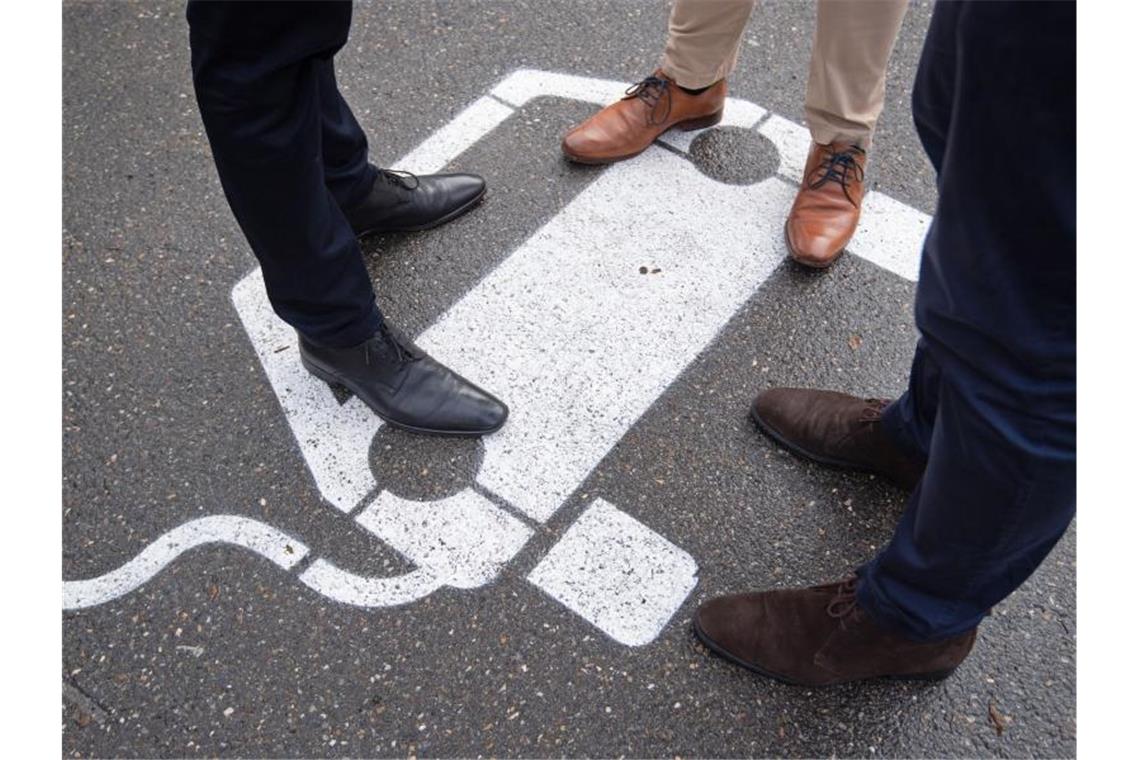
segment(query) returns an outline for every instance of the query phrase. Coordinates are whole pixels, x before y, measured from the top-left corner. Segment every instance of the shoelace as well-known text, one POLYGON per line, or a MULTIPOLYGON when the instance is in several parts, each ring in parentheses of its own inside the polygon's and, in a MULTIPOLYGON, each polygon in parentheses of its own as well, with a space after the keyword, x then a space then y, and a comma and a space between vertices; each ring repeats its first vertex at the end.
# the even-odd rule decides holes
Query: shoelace
POLYGON ((410 191, 416 189, 419 185, 419 179, 415 174, 405 171, 384 169, 380 168, 380 174, 391 184, 396 185, 410 191))
MULTIPOLYGON (((409 363, 417 360, 421 357, 405 346, 400 336, 389 327, 386 322, 382 322, 377 333, 392 349, 399 363, 409 363)), ((371 341, 365 342, 365 363, 370 365, 370 359, 371 355, 370 351, 371 341)))
POLYGON ((623 99, 637 98, 645 102, 649 109, 647 117, 647 125, 652 126, 662 123, 667 119, 671 109, 671 94, 668 80, 651 75, 628 88, 623 99), (664 96, 665 109, 659 120, 655 117, 658 106, 664 96))
POLYGON ((827 608, 827 613, 830 617, 841 620, 847 617, 857 607, 856 596, 856 576, 852 575, 844 579, 840 585, 835 595, 830 601, 827 608))
POLYGON ((865 399, 866 405, 861 413, 860 422, 873 422, 878 421, 881 417, 883 410, 890 404, 890 400, 882 399, 869 398, 865 399))
POLYGON ((815 170, 818 177, 809 183, 810 189, 818 189, 830 181, 840 184, 845 196, 853 205, 857 205, 855 200, 851 196, 848 189, 849 183, 852 178, 861 183, 864 178, 863 169, 856 159, 856 155, 865 155, 865 150, 853 145, 841 151, 835 151, 829 146, 824 148, 828 153, 815 170))

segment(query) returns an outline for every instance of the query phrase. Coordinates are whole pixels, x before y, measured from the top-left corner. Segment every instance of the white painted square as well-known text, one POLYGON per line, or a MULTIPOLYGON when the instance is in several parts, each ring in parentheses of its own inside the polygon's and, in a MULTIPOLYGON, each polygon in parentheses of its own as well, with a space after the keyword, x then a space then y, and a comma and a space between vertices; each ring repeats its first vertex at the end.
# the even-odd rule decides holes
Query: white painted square
POLYGON ((385 491, 357 517, 357 522, 419 566, 430 570, 440 582, 458 588, 475 588, 493 580, 503 565, 517 554, 532 534, 531 529, 471 490, 466 489, 441 501, 424 502, 410 501, 385 491))
POLYGON ((634 647, 647 644, 656 638, 696 585, 697 565, 690 555, 635 519, 600 498, 591 505, 528 576, 529 581, 622 644, 634 647))

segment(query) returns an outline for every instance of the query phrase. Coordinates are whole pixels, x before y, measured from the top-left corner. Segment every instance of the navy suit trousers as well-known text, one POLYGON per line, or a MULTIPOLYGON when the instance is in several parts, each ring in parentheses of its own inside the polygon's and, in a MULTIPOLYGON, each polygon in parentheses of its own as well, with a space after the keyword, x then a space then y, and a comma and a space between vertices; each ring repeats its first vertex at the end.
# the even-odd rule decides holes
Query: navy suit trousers
POLYGON ((358 344, 374 333, 382 321, 357 241, 343 211, 365 199, 377 172, 368 162, 367 138, 337 89, 333 57, 347 40, 352 10, 351 2, 192 2, 188 3, 192 71, 196 96, 225 196, 262 269, 269 300, 279 316, 315 343, 338 347, 358 344))
POLYGON ((939 200, 923 250, 915 310, 920 337, 907 392, 884 412, 884 425, 900 444, 927 461, 926 470, 889 545, 860 571, 859 602, 880 622, 915 640, 934 640, 967 631, 1030 576, 1065 531, 1076 511, 1076 3, 937 3, 926 40, 913 93, 913 114, 920 138, 936 170, 939 200))

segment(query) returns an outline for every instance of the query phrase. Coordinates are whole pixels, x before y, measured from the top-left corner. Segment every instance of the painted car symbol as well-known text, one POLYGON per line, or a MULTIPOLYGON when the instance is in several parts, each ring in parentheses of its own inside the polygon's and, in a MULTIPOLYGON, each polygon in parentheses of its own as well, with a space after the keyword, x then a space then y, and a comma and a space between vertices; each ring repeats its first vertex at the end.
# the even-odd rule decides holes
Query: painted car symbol
MULTIPOLYGON (((695 134, 670 132, 637 159, 610 167, 449 309, 416 342, 483 387, 498 389, 513 411, 505 428, 482 441, 482 458, 472 482, 445 499, 425 502, 402 498, 378 484, 369 464, 369 447, 383 423, 355 397, 341 404, 327 385, 306 374, 299 363, 293 331, 273 315, 257 269, 236 284, 231 297, 323 499, 408 559, 416 569, 396 577, 367 577, 351 573, 320 557, 299 568, 298 580, 328 599, 368 608, 411 603, 444 586, 469 590, 490 583, 555 513, 611 450, 785 259, 781 222, 795 194, 810 138, 804 129, 749 102, 729 98, 722 125, 754 130, 775 144, 780 158, 776 174, 750 185, 730 185, 704 175, 687 156, 695 134), (631 238, 626 221, 635 214, 642 222, 631 238), (640 273, 646 261, 656 270, 652 278, 640 273), (492 341, 498 348, 491 356, 480 348, 492 341)), ((623 645, 637 646, 654 641, 696 585, 698 565, 688 553, 616 506, 598 498, 585 509, 526 577, 530 582, 623 645)), ((302 542, 258 521, 230 514, 191 520, 160 537, 132 561, 101 577, 64 583, 65 609, 101 604, 137 588, 181 553, 202 543, 229 542, 259 553, 285 569, 295 568, 310 552, 302 542)), ((603 105, 621 96, 625 83, 531 70, 513 72, 396 164, 415 173, 437 172, 535 97, 560 97, 603 105)), ((916 279, 918 254, 929 217, 874 191, 864 200, 861 228, 847 250, 910 280, 916 279)))

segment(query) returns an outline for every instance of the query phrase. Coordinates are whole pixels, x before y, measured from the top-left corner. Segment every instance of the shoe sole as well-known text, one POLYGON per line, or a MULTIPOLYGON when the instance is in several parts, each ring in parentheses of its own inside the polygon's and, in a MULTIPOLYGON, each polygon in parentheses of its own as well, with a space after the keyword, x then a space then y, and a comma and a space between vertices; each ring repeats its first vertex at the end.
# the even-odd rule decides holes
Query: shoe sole
POLYGON ((700 642, 718 656, 734 664, 753 672, 787 685, 817 688, 821 686, 835 686, 860 681, 873 680, 920 681, 932 682, 944 680, 954 673, 958 666, 942 671, 933 671, 928 673, 897 675, 888 675, 865 678, 856 678, 824 684, 808 684, 764 669, 740 658, 719 646, 701 627, 698 621, 694 616, 693 625, 694 631, 700 642))
POLYGON ((492 434, 502 428, 509 416, 509 412, 497 426, 483 431, 460 431, 425 428, 411 425, 394 420, 383 413, 374 406, 360 393, 351 385, 330 372, 319 367, 307 359, 301 354, 301 365, 311 374, 324 382, 340 386, 346 389, 368 406, 375 414, 387 424, 406 431, 421 434, 457 437, 475 437, 492 434))
POLYGON ((785 220, 784 231, 784 239, 786 248, 790 258, 799 265, 819 270, 824 270, 830 268, 845 252, 845 247, 841 248, 834 258, 827 262, 820 262, 806 259, 801 257, 792 245, 790 239, 788 232, 788 224, 785 220))
MULTIPOLYGON (((678 129, 682 131, 692 131, 710 127, 720 123, 723 117, 723 107, 710 115, 680 122, 661 132, 654 141, 671 129, 678 129)), ((619 157, 594 158, 576 155, 568 151, 563 146, 562 151, 565 158, 572 162, 584 165, 606 165, 631 159, 641 154, 651 146, 652 141, 649 146, 637 151, 619 157)))
POLYGON ((471 210, 483 200, 486 194, 486 186, 480 193, 466 203, 443 216, 426 224, 412 227, 389 228, 385 227, 374 227, 355 233, 358 239, 374 234, 407 233, 426 231, 450 222, 471 210))
POLYGON ((752 405, 750 409, 750 417, 762 432, 799 457, 818 464, 834 469, 852 471, 872 474, 885 479, 897 486, 906 489, 910 487, 897 481, 884 473, 866 466, 841 460, 824 457, 808 451, 787 439, 774 428, 767 424, 752 405))

